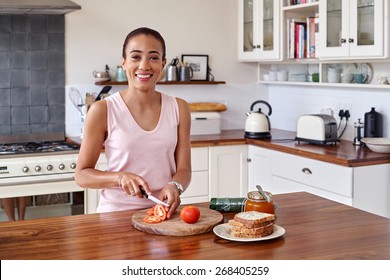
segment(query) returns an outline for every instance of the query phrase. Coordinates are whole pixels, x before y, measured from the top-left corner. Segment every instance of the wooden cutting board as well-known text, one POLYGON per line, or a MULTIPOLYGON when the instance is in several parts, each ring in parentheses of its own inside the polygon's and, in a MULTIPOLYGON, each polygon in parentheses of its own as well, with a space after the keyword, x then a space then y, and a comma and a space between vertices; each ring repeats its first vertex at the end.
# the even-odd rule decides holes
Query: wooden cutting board
POLYGON ((148 214, 146 214, 147 209, 142 210, 136 213, 132 217, 132 223, 133 227, 143 232, 161 235, 180 236, 186 236, 202 234, 208 232, 212 230, 214 226, 221 223, 223 219, 223 215, 217 211, 207 208, 203 207, 199 207, 200 213, 200 218, 196 223, 192 224, 185 223, 180 216, 180 211, 184 206, 180 206, 175 214, 169 219, 159 223, 155 224, 151 224, 143 222, 144 217, 148 214))

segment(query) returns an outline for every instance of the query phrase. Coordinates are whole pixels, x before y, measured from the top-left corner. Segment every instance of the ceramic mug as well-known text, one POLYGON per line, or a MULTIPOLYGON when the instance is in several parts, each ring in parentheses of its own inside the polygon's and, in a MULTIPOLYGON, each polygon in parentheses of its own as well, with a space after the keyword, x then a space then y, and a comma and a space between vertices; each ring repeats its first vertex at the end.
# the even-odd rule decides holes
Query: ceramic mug
POLYGON ((336 72, 328 72, 328 82, 331 83, 339 83, 341 78, 341 74, 336 72))
POLYGON ((362 84, 367 82, 368 76, 367 74, 354 74, 354 79, 355 83, 357 83, 362 84))
POLYGON ((354 77, 354 75, 352 74, 341 74, 341 82, 344 83, 351 83, 353 81, 354 77))

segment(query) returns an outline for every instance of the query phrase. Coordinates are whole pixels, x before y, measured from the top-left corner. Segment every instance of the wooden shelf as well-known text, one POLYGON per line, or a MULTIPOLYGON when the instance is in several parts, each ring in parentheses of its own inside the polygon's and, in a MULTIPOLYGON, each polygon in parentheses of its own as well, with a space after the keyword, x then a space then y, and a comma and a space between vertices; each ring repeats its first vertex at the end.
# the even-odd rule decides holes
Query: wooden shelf
MULTIPOLYGON (((156 84, 161 85, 210 85, 225 84, 225 81, 180 81, 161 81, 156 84)), ((127 82, 106 81, 105 81, 103 82, 95 82, 96 85, 116 85, 120 86, 122 85, 126 86, 127 82)))

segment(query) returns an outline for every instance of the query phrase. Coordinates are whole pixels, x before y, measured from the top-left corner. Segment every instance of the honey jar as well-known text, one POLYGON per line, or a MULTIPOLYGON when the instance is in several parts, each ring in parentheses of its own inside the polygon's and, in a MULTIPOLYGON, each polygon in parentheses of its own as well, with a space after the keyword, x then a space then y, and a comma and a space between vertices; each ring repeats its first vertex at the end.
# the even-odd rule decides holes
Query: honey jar
POLYGON ((247 194, 247 199, 245 202, 245 208, 244 206, 245 211, 255 211, 267 213, 271 214, 275 214, 275 206, 274 202, 272 198, 272 194, 268 192, 264 192, 269 196, 270 200, 271 201, 267 202, 266 198, 261 195, 259 191, 252 191, 247 194))

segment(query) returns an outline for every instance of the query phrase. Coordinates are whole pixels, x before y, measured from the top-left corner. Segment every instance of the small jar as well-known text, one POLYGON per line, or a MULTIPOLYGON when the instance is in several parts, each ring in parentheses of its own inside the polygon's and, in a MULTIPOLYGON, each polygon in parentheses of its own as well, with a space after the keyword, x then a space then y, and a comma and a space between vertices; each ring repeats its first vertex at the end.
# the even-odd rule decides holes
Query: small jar
POLYGON ((257 191, 252 191, 247 194, 247 199, 245 203, 245 211, 255 211, 267 213, 271 214, 275 214, 275 206, 274 202, 272 198, 272 194, 268 192, 264 192, 271 198, 270 202, 266 202, 268 201, 257 191))

